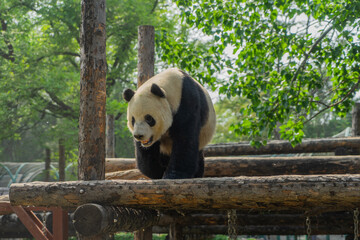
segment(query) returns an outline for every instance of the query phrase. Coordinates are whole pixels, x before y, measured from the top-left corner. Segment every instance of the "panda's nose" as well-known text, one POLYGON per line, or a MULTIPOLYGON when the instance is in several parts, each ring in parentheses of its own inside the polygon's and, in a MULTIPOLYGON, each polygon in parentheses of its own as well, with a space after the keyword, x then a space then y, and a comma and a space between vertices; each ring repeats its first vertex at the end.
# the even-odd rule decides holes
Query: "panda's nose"
POLYGON ((134 135, 134 139, 135 138, 139 140, 143 140, 141 139, 145 136, 143 135, 137 134, 139 135, 134 135))

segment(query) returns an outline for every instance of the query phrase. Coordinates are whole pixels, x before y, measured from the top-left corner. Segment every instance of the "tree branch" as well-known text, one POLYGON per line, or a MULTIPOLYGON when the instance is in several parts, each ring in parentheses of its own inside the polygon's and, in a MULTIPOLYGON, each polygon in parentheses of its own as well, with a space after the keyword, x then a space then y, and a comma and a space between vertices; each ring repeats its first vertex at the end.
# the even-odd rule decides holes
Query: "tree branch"
POLYGON ((305 57, 296 71, 291 81, 290 85, 294 84, 293 83, 296 79, 299 74, 304 68, 310 56, 310 55, 314 50, 317 46, 325 37, 334 27, 334 25, 331 26, 321 34, 321 35, 315 42, 311 47, 309 51, 305 54, 305 57))
MULTIPOLYGON (((46 108, 49 110, 61 115, 65 117, 69 117, 73 119, 77 119, 78 117, 74 110, 69 106, 67 105, 54 94, 46 90, 45 90, 48 95, 50 96, 51 100, 55 102, 56 104, 56 105, 50 102, 49 101, 46 108)), ((45 98, 44 100, 46 101, 45 98)))
POLYGON ((303 123, 304 125, 310 121, 323 112, 330 108, 340 104, 346 100, 351 94, 352 93, 357 89, 360 83, 360 77, 359 75, 358 81, 346 94, 342 99, 337 102, 330 105, 322 104, 326 106, 326 107, 322 109, 311 117, 311 118, 307 120, 303 123))

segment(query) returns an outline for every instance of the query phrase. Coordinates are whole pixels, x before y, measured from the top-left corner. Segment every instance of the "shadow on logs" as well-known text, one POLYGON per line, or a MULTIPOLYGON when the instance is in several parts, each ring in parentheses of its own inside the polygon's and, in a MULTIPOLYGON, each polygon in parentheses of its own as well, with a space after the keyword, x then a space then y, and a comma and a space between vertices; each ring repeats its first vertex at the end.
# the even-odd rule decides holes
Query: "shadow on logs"
POLYGON ((159 219, 158 213, 156 210, 140 209, 135 209, 122 207, 112 206, 103 206, 96 204, 84 204, 86 205, 79 206, 74 213, 74 227, 77 232, 83 236, 91 236, 98 235, 106 233, 112 233, 120 231, 133 231, 141 229, 149 226, 156 225, 159 219))

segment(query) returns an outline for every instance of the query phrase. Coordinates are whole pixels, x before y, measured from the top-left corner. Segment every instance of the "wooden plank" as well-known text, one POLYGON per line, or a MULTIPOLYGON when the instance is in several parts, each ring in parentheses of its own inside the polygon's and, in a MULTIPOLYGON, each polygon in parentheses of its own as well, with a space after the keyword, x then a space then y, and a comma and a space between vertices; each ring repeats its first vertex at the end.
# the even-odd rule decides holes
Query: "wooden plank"
POLYGON ((53 213, 53 232, 54 240, 67 240, 68 238, 68 227, 69 221, 68 212, 63 210, 63 209, 58 207, 56 208, 51 208, 51 209, 53 213))
POLYGON ((29 205, 73 207, 88 203, 93 203, 124 206, 128 207, 181 210, 237 209, 241 211, 307 211, 326 212, 351 210, 360 206, 360 174, 354 175, 313 175, 305 176, 297 175, 261 177, 237 177, 167 180, 146 180, 126 181, 122 180, 82 181, 47 183, 40 182, 32 183, 20 183, 12 184, 10 190, 10 200, 13 205, 29 205))
MULTIPOLYGON (((304 156, 300 157, 209 157, 205 159, 205 168, 204 177, 222 177, 245 176, 260 176, 283 175, 290 175, 294 174, 299 175, 324 174, 353 174, 360 173, 360 156, 304 156)), ((113 158, 106 161, 106 169, 116 170, 117 172, 106 173, 106 179, 146 179, 148 178, 131 168, 136 168, 135 159, 129 159, 121 158, 117 159, 113 158), (119 172, 120 169, 127 170, 119 172)))
POLYGON ((294 147, 287 141, 281 141, 277 140, 269 141, 267 145, 257 148, 250 145, 249 142, 230 143, 222 144, 215 144, 206 146, 204 150, 204 154, 206 157, 215 156, 231 156, 250 155, 273 154, 305 153, 332 152, 334 152, 338 150, 348 152, 352 152, 352 154, 359 154, 360 138, 358 137, 350 137, 346 138, 334 138, 312 139, 304 139, 301 144, 299 144, 294 147))

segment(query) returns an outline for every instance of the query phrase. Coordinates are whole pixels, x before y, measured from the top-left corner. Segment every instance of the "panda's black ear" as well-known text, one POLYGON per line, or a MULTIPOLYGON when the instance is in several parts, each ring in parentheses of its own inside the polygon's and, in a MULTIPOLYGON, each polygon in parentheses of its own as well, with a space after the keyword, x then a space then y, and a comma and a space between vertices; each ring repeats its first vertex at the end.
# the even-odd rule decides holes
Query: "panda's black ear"
POLYGON ((126 89, 123 93, 123 98, 128 102, 131 100, 135 93, 132 89, 126 89))
POLYGON ((151 92, 155 95, 162 98, 165 98, 165 93, 163 91, 157 84, 153 83, 151 87, 151 92))

